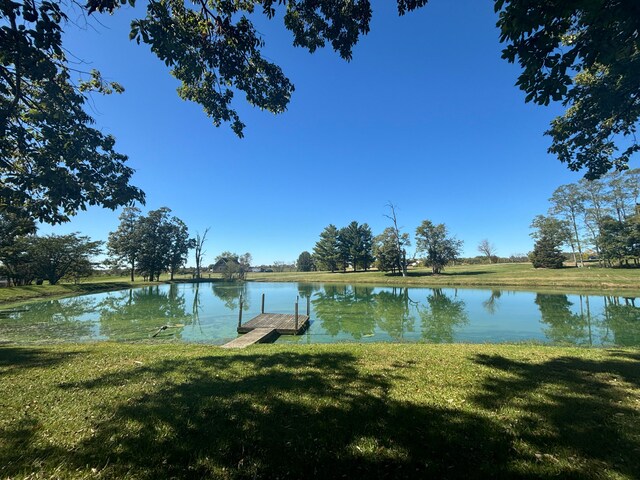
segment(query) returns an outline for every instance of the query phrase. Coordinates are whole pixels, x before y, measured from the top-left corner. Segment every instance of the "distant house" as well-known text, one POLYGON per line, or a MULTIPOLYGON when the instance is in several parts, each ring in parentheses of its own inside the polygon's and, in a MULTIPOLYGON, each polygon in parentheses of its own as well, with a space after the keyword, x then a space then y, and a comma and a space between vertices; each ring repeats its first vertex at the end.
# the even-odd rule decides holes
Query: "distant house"
POLYGON ((224 272, 229 264, 233 264, 238 265, 238 260, 239 259, 235 258, 224 257, 208 268, 211 272, 220 273, 224 272))

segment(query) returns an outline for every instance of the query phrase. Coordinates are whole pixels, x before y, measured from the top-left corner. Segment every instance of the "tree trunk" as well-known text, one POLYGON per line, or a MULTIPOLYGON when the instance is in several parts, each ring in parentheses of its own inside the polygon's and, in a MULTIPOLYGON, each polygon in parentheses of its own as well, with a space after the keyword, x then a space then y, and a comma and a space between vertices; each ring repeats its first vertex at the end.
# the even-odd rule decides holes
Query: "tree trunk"
POLYGON ((406 250, 403 250, 402 270, 402 276, 405 277, 407 276, 407 265, 406 254, 406 250))
MULTIPOLYGON (((580 264, 583 268, 585 266, 584 265, 580 240, 578 231, 577 226, 577 219, 575 213, 572 212, 570 216, 574 232, 576 244, 577 245, 578 251, 580 258, 580 264)), ((578 265, 576 261, 576 266, 579 266, 578 265)), ((575 251, 574 253, 574 258, 575 256, 575 251)))

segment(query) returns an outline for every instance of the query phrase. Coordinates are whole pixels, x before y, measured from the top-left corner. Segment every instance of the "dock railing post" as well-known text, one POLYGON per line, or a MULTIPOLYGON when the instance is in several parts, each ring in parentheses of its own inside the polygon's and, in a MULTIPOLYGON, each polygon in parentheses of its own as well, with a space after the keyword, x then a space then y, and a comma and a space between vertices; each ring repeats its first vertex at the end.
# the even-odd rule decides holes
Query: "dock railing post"
POLYGON ((265 295, 266 294, 262 293, 261 306, 261 313, 264 314, 265 308, 265 295))
POLYGON ((308 317, 310 317, 310 296, 307 296, 306 311, 307 318, 308 317))
POLYGON ((241 293, 240 297, 239 306, 238 329, 239 328, 241 327, 242 320, 243 302, 243 297, 241 293))
POLYGON ((298 302, 296 299, 295 308, 295 327, 296 333, 297 335, 298 325, 298 302))

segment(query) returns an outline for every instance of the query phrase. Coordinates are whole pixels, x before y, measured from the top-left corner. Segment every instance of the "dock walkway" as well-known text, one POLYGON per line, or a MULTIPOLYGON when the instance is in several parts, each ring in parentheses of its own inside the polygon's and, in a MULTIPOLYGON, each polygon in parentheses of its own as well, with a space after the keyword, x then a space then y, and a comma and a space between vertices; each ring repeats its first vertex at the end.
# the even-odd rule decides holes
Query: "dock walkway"
POLYGON ((237 332, 243 335, 222 346, 225 348, 242 348, 257 343, 265 343, 274 341, 281 335, 298 335, 304 332, 309 326, 310 321, 309 310, 309 299, 307 299, 307 315, 302 315, 298 314, 298 302, 295 303, 295 314, 269 313, 264 313, 264 295, 263 293, 261 313, 242 325, 242 307, 243 303, 241 298, 237 332))

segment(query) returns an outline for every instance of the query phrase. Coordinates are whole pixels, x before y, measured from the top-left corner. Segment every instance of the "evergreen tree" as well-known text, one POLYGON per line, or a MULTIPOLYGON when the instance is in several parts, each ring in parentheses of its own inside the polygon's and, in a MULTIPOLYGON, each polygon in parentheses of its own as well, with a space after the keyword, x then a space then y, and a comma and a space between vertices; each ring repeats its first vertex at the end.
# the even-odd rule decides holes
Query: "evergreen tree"
POLYGON ((374 260, 373 249, 373 235, 370 227, 366 223, 358 226, 359 248, 357 254, 358 258, 358 262, 366 272, 369 269, 374 260))
POLYGON ((560 249, 556 239, 552 236, 543 234, 536 242, 533 250, 530 255, 530 259, 535 269, 536 268, 562 268, 564 259, 564 257, 560 249))
POLYGON ((328 225, 320 235, 320 239, 316 244, 313 250, 313 255, 319 269, 326 270, 333 272, 337 269, 340 259, 340 253, 338 245, 338 229, 332 224, 328 225))
POLYGON ((313 259, 311 255, 308 251, 303 251, 299 256, 296 263, 297 271, 302 272, 308 272, 314 270, 314 264, 313 259))

